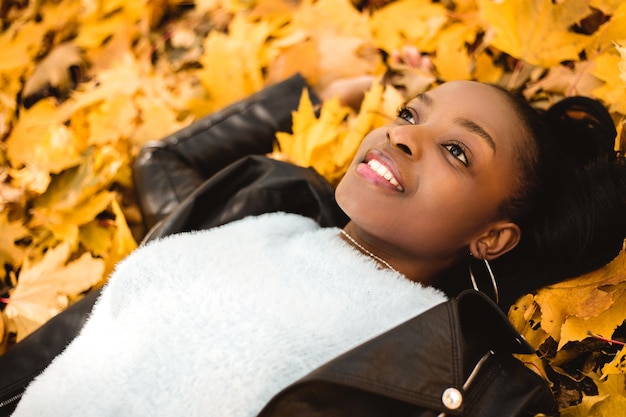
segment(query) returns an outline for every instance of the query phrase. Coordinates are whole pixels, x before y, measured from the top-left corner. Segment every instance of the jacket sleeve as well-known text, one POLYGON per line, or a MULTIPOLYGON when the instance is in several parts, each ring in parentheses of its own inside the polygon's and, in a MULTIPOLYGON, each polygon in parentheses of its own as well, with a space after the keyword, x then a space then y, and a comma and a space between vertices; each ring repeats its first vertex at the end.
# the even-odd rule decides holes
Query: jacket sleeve
MULTIPOLYGON (((276 131, 291 131, 292 113, 297 109, 302 91, 307 85, 303 77, 298 74, 262 90, 245 99, 207 116, 159 141, 144 145, 133 167, 133 174, 138 197, 146 228, 149 229, 162 219, 206 180, 225 167, 245 156, 265 154, 272 151, 276 131)), ((314 94, 310 94, 314 105, 319 104, 319 100, 314 94)))

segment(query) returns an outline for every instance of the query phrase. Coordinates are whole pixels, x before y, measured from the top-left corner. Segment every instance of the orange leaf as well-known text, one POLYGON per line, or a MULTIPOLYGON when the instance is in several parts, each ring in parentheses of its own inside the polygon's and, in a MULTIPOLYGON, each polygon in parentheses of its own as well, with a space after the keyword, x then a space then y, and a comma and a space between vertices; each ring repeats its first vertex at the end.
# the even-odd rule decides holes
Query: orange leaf
POLYGON ((578 55, 590 41, 591 37, 575 33, 571 30, 571 26, 578 22, 589 14, 590 10, 588 6, 589 0, 572 0, 561 2, 554 2, 550 0, 478 0, 482 17, 485 21, 488 29, 493 32, 492 45, 505 53, 534 65, 546 67, 558 65, 561 61, 578 59, 578 55))
POLYGON ((423 52, 434 52, 437 38, 440 32, 448 20, 446 8, 441 4, 434 4, 428 0, 397 0, 386 5, 372 14, 370 25, 377 46, 388 52, 401 49, 404 45, 413 45, 423 52))

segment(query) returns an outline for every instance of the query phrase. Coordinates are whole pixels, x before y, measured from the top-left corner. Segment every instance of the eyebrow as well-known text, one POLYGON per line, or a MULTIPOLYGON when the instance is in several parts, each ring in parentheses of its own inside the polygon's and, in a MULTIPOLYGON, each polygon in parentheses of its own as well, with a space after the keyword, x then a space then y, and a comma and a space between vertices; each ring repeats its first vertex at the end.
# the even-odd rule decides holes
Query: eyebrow
POLYGON ((463 118, 455 118, 454 122, 472 133, 476 134, 484 139, 488 145, 492 148, 494 154, 496 150, 496 145, 493 139, 481 126, 470 120, 463 118))
MULTIPOLYGON (((462 127, 472 133, 476 134, 484 139, 489 147, 493 149, 494 154, 496 150, 496 144, 492 137, 479 125, 472 121, 468 119, 462 118, 456 118, 453 122, 462 127)), ((432 97, 426 93, 421 93, 416 96, 417 100, 427 107, 432 107, 433 103, 432 97)))
POLYGON ((416 96, 416 97, 421 103, 428 107, 431 107, 433 102, 432 98, 427 94, 425 93, 421 93, 416 96))

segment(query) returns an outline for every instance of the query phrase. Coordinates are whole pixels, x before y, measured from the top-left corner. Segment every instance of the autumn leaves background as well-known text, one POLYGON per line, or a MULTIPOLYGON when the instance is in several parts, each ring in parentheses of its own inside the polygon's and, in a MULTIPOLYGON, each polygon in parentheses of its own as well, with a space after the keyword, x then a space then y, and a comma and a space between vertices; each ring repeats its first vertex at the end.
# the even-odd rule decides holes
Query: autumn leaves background
MULTIPOLYGON (((273 155, 315 168, 333 183, 338 179, 364 133, 388 120, 405 97, 439 81, 473 79, 521 89, 529 100, 542 107, 564 96, 579 94, 601 99, 612 113, 619 131, 615 146, 620 149, 626 105, 626 2, 619 0, 398 0, 394 1, 304 0, 99 0, 3 1, 0 11, 3 26, 0 42, 0 262, 4 265, 0 290, 0 346, 2 351, 19 341, 91 288, 103 284, 114 265, 136 247, 144 232, 134 200, 130 166, 141 145, 184 127, 196 119, 299 71, 317 90, 340 78, 368 74, 387 80, 387 88, 375 84, 358 113, 333 100, 326 102, 318 119, 305 94, 294 120, 294 134, 279 133, 280 150, 273 155), (410 44, 432 57, 433 73, 390 60, 388 55, 410 44)), ((626 405, 626 329, 626 258, 622 255, 606 268, 522 298, 510 312, 511 320, 541 352, 522 359, 553 382, 564 416, 623 415, 626 405)))

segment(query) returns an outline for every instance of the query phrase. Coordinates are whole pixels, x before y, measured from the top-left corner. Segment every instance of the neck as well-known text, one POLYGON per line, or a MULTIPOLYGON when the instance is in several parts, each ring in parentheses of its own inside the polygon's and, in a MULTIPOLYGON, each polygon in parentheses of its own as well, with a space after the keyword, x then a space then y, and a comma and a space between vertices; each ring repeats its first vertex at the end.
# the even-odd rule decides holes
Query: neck
POLYGON ((375 259, 381 266, 400 273, 412 281, 421 283, 425 285, 432 285, 437 276, 454 264, 454 261, 439 262, 429 259, 421 259, 417 256, 396 249, 396 247, 370 234, 365 232, 352 222, 349 222, 342 232, 343 238, 350 244, 365 255, 375 259))

